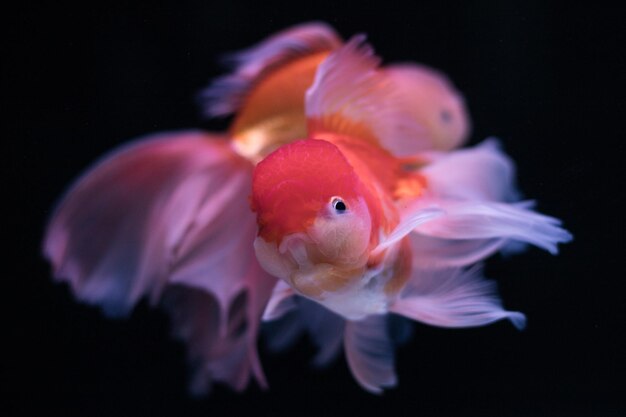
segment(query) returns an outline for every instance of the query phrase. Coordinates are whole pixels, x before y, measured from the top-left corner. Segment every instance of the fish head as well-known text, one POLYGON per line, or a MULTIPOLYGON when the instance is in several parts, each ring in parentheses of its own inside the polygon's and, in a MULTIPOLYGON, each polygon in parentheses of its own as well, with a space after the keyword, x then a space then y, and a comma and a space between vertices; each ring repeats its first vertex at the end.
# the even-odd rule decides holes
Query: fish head
POLYGON ((324 140, 308 139, 282 146, 257 165, 253 177, 252 208, 257 217, 258 233, 254 243, 257 259, 267 272, 284 280, 299 293, 312 299, 321 300, 328 294, 347 288, 355 280, 362 276, 367 264, 370 250, 375 240, 376 225, 371 205, 372 201, 354 169, 336 146, 324 140))
POLYGON ((403 102, 409 116, 416 122, 424 128, 427 139, 425 145, 425 149, 450 150, 460 146, 468 139, 471 129, 471 123, 468 111, 463 97, 448 78, 440 72, 422 65, 408 64, 396 64, 382 70, 396 88, 398 93, 398 99, 403 102))

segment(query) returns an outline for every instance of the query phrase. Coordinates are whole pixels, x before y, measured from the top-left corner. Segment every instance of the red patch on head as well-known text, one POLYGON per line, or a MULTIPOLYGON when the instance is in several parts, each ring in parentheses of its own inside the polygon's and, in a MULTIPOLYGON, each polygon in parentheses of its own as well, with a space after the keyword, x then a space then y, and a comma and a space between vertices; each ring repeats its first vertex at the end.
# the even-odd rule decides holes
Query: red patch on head
POLYGON ((333 196, 340 196, 346 200, 358 196, 360 183, 354 169, 336 146, 326 141, 320 140, 308 139, 291 143, 280 148, 261 161, 255 169, 253 179, 252 209, 256 212, 260 235, 267 241, 280 241, 285 235, 306 230, 313 222, 322 209, 327 205, 333 196))

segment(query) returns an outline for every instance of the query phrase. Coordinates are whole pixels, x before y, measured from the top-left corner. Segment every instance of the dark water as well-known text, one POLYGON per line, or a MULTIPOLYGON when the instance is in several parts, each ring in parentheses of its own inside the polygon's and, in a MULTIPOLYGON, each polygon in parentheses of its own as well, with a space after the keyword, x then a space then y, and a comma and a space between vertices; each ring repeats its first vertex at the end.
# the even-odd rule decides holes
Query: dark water
POLYGON ((626 68, 623 15, 620 10, 547 4, 543 2, 464 2, 453 7, 425 2, 399 8, 390 3, 276 2, 147 1, 124 4, 75 5, 63 2, 22 5, 17 13, 6 17, 3 89, 3 113, 18 112, 7 117, 3 167, 11 185, 4 199, 10 231, 4 235, 9 273, 3 275, 3 346, 11 348, 2 360, 2 402, 12 415, 26 414, 41 407, 44 415, 76 416, 203 415, 290 415, 535 416, 626 416, 623 386, 626 317, 622 290, 625 232, 623 198, 626 98, 622 85, 626 68), (386 61, 420 61, 447 72, 466 97, 475 124, 471 144, 491 135, 500 137, 507 152, 518 162, 519 185, 527 197, 537 199, 539 211, 561 218, 576 238, 556 258, 536 249, 507 260, 496 257, 487 263, 487 274, 497 280, 506 307, 527 313, 528 328, 521 333, 505 322, 478 329, 446 330, 417 325, 413 341, 398 351, 399 387, 379 398, 365 393, 352 381, 343 358, 327 371, 312 371, 307 364, 314 350, 305 340, 287 355, 261 354, 272 389, 265 393, 253 386, 241 396, 219 386, 208 399, 192 400, 187 394, 183 346, 169 339, 167 317, 141 304, 129 321, 108 321, 95 309, 75 304, 65 286, 51 283, 49 267, 39 256, 40 238, 52 205, 69 182, 100 155, 127 140, 151 132, 196 127, 224 129, 226 121, 202 122, 193 99, 195 92, 221 71, 215 62, 220 53, 245 47, 286 26, 314 19, 328 21, 345 36, 364 31, 386 61))

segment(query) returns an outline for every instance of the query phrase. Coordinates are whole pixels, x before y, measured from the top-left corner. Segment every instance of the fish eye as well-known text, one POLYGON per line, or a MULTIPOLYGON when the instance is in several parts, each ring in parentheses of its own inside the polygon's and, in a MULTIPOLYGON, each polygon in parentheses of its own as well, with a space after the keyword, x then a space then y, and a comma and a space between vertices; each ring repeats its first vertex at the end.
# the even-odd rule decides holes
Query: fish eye
POLYGON ((445 109, 440 112, 440 117, 442 121, 444 124, 448 124, 451 122, 452 122, 453 117, 452 112, 449 111, 445 109))
POLYGON ((333 197, 331 200, 331 204, 336 213, 343 213, 347 211, 347 207, 345 203, 341 198, 337 197, 333 197))

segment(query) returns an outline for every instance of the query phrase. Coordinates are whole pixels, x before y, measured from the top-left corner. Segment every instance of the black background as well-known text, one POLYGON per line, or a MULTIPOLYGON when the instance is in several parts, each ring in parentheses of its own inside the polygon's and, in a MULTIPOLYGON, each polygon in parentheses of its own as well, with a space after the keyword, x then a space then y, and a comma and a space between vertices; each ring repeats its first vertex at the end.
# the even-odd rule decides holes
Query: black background
POLYGON ((242 415, 583 416, 626 416, 623 379, 626 317, 621 282, 624 278, 624 207, 619 205, 623 190, 625 96, 622 84, 626 70, 624 16, 618 9, 539 2, 415 2, 407 6, 387 1, 361 2, 146 1, 123 4, 23 3, 17 13, 4 13, 3 92, 3 168, 10 187, 4 192, 6 263, 9 267, 2 292, 3 324, 2 345, 10 350, 2 358, 2 401, 9 414, 22 415, 40 409, 40 416, 242 415), (38 251, 49 210, 69 183, 103 153, 128 140, 152 132, 189 128, 224 129, 228 121, 202 121, 193 95, 222 71, 216 62, 220 54, 251 45, 277 30, 308 20, 325 20, 346 37, 363 31, 386 61, 419 61, 446 71, 465 95, 473 120, 472 144, 494 134, 518 164, 519 184, 525 195, 538 200, 540 211, 559 217, 576 238, 556 257, 535 249, 505 261, 497 255, 487 263, 488 275, 498 280, 505 306, 528 314, 528 329, 519 333, 508 322, 467 330, 448 330, 417 325, 412 341, 398 351, 399 387, 379 397, 365 393, 352 379, 343 358, 324 372, 308 367, 313 349, 305 339, 287 354, 271 355, 261 348, 263 364, 272 388, 265 392, 253 385, 241 395, 218 386, 208 398, 193 399, 188 396, 183 345, 170 340, 166 315, 141 304, 128 320, 108 321, 94 308, 75 303, 66 286, 52 283, 49 267, 38 251))

